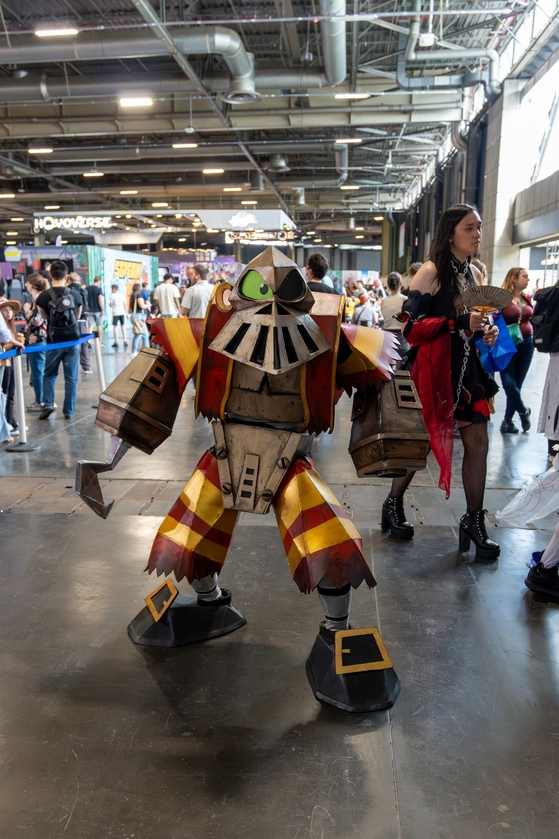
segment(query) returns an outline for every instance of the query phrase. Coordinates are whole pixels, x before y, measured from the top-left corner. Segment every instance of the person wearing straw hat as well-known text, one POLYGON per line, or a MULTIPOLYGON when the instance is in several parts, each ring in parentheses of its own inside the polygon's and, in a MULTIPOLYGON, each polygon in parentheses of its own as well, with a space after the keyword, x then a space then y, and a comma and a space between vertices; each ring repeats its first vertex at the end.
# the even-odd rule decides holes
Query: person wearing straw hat
MULTIPOLYGON (((13 441, 5 415, 6 400, 1 386, 2 386, 5 370, 9 368, 6 365, 11 359, 0 359, 0 443, 12 443, 13 441)), ((13 335, 6 322, 0 306, 0 345, 1 351, 9 350, 16 347, 24 348, 23 342, 13 335)), ((5 301, 9 303, 15 301, 5 301)))

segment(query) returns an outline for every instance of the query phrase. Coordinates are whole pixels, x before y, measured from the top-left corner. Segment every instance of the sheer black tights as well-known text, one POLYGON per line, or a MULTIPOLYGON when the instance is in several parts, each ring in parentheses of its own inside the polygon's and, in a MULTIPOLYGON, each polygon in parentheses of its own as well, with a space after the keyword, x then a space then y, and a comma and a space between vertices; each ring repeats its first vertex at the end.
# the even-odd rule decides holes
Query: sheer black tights
MULTIPOLYGON (((486 479, 488 444, 487 423, 473 423, 459 429, 464 449, 462 468, 462 478, 468 511, 482 510, 486 479)), ((392 497, 401 498, 411 482, 415 473, 412 472, 403 477, 393 479, 390 493, 392 497)))

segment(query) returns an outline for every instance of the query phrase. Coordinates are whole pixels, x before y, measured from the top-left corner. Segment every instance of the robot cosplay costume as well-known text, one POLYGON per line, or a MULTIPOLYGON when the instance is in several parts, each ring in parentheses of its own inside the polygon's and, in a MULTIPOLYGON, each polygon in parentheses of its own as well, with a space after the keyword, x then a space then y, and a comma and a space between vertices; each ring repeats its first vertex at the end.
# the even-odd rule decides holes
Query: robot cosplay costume
POLYGON ((377 628, 353 629, 348 624, 352 590, 364 581, 371 588, 377 584, 363 555, 360 535, 335 495, 315 470, 310 452, 314 435, 334 429, 334 407, 344 391, 374 389, 391 378, 391 367, 398 359, 391 333, 343 324, 344 297, 311 292, 297 265, 271 246, 245 266, 235 285, 217 284, 204 321, 193 319, 156 319, 150 323, 151 347, 143 349, 101 396, 96 424, 113 434, 106 463, 79 462, 75 489, 96 513, 106 518, 112 505, 104 505, 97 474, 112 469, 131 445, 149 454, 169 436, 186 383, 197 373, 195 413, 211 421, 215 445, 202 455, 190 480, 159 528, 145 570, 188 580, 197 596, 180 594, 169 579, 146 599, 146 606, 127 628, 135 644, 179 646, 230 632, 247 622, 218 583, 240 512, 275 513, 292 577, 304 594, 317 590, 325 616, 307 663, 307 674, 316 698, 346 710, 367 711, 390 707, 398 696, 399 683, 377 628))

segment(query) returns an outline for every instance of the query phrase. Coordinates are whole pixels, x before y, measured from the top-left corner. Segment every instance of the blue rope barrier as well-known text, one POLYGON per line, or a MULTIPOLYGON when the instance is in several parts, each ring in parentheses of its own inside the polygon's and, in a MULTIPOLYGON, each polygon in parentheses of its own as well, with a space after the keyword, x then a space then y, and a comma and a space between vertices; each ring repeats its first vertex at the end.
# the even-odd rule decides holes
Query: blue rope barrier
POLYGON ((41 344, 28 346, 22 349, 14 349, 0 353, 0 359, 3 359, 13 357, 19 354, 27 354, 44 351, 51 351, 57 349, 67 348, 84 343, 98 336, 97 331, 80 336, 80 338, 72 341, 53 344, 41 344))

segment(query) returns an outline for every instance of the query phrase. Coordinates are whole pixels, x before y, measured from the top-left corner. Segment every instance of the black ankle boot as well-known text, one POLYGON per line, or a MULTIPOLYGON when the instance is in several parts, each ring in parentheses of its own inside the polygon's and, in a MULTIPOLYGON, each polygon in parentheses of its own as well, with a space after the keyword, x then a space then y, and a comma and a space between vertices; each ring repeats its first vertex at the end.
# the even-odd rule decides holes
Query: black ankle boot
POLYGON ((459 527, 459 549, 463 554, 469 550, 471 540, 476 545, 476 561, 493 561, 497 560, 500 554, 500 548, 497 543, 489 539, 486 528, 485 521, 486 510, 468 511, 461 519, 459 527))
MULTIPOLYGON (((529 572, 524 582, 528 589, 537 594, 551 595, 555 600, 559 600, 559 586, 558 567, 545 568, 540 560, 536 563, 532 562, 529 572)), ((541 558, 543 552, 539 554, 541 558)), ((537 556, 533 553, 533 557, 537 556)))
POLYGON ((383 504, 382 511, 381 528, 383 532, 390 531, 391 537, 402 539, 411 539, 414 535, 414 526, 406 520, 403 502, 403 498, 398 498, 388 495, 383 504))

